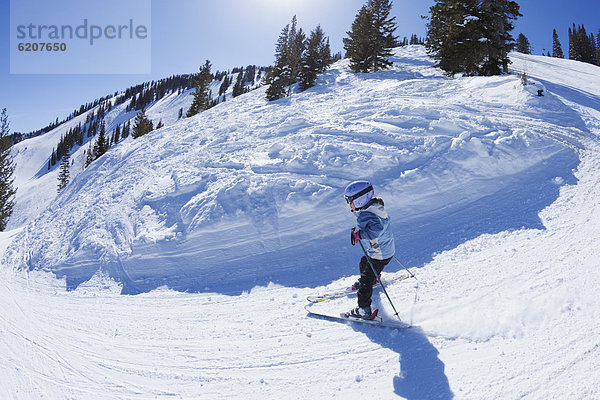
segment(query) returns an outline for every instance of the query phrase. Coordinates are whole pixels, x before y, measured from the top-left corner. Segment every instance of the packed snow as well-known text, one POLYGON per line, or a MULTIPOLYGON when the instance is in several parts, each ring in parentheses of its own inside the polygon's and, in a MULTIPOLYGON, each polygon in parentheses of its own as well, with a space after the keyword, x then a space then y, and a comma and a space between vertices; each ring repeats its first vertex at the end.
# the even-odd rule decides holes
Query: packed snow
MULTIPOLYGON (((393 69, 371 74, 353 74, 344 59, 322 74, 314 88, 275 102, 266 102, 262 88, 230 100, 184 121, 162 117, 166 126, 138 139, 127 138, 86 169, 82 168, 63 192, 56 196, 56 171, 45 171, 47 157, 61 134, 48 134, 16 145, 18 199, 33 206, 17 209, 12 231, 0 235, 0 398, 281 398, 433 398, 599 398, 600 307, 595 300, 599 289, 600 177, 600 67, 568 60, 511 53, 513 74, 495 77, 444 77, 419 45, 395 49, 393 69), (355 179, 370 179, 392 217, 398 259, 418 277, 389 285, 388 291, 402 319, 414 327, 401 330, 335 322, 306 315, 306 296, 351 284, 356 278, 361 250, 350 245, 349 235, 354 219, 341 195, 346 184, 355 179), (528 74, 527 86, 522 84, 521 73, 528 74)), ((153 105, 148 114, 175 115, 190 94, 153 105)), ((313 306, 336 313, 353 308, 356 299, 345 297, 313 306)), ((377 290, 373 300, 387 318, 393 314, 385 296, 377 290)), ((384 274, 406 273, 394 260, 384 274)), ((113 109, 111 123, 125 117, 123 110, 113 109)))

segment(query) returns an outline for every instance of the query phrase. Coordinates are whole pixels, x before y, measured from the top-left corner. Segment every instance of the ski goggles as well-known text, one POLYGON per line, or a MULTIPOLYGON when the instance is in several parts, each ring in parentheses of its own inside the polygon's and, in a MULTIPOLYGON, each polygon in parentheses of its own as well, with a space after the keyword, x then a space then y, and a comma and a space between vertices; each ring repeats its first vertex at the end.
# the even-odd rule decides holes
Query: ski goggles
POLYGON ((346 195, 344 195, 345 198, 347 203, 350 204, 356 199, 362 196, 371 191, 373 191, 373 187, 371 186, 369 186, 367 187, 361 191, 355 194, 350 196, 346 195))

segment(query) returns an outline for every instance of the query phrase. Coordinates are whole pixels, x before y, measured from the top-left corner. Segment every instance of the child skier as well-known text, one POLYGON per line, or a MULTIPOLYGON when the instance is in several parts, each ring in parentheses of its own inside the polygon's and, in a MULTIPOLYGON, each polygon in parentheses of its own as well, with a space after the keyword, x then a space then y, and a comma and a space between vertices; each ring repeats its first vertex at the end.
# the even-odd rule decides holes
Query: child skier
POLYGON ((351 244, 355 245, 360 240, 369 257, 363 256, 360 261, 360 279, 355 285, 358 291, 358 307, 346 313, 345 317, 355 317, 365 319, 374 319, 371 309, 371 299, 373 287, 382 271, 395 254, 395 247, 393 235, 390 225, 390 219, 384 208, 384 203, 382 199, 374 196, 373 186, 367 181, 356 181, 351 183, 346 187, 344 196, 357 220, 357 227, 352 229, 351 236, 351 244), (373 272, 369 261, 377 272, 377 277, 373 272))

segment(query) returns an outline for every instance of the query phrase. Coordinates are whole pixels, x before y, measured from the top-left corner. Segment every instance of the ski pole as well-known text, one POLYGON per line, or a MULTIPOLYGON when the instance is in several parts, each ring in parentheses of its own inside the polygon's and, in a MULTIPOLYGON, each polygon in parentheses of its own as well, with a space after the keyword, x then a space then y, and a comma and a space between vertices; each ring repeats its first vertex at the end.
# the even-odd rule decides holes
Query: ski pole
MULTIPOLYGON (((378 275, 373 265, 361 241, 358 241, 370 267, 371 267, 373 273, 375 277, 376 279, 378 275)), ((394 315, 398 317, 399 321, 401 319, 400 318, 396 309, 390 297, 387 292, 383 283, 380 279, 380 284, 393 309, 395 313, 394 315)))
POLYGON ((419 281, 414 274, 409 271, 394 255, 393 257, 409 274, 409 275, 417 281, 415 288, 415 295, 413 303, 413 307, 411 310, 411 325, 413 321, 413 315, 414 307, 416 304, 418 300, 419 282, 419 281))
POLYGON ((418 280, 414 274, 408 270, 408 268, 403 265, 395 256, 392 257, 409 273, 410 277, 411 277, 418 280))

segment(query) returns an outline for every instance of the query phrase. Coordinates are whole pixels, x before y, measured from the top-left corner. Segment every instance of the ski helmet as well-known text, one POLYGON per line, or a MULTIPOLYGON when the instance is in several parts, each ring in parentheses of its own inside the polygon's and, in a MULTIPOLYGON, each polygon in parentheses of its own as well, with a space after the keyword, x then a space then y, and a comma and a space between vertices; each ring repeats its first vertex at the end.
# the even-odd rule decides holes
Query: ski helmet
POLYGON ((348 204, 354 202, 354 206, 359 209, 365 206, 373 198, 374 194, 373 187, 370 182, 366 181, 354 181, 347 186, 345 190, 344 196, 348 204))

